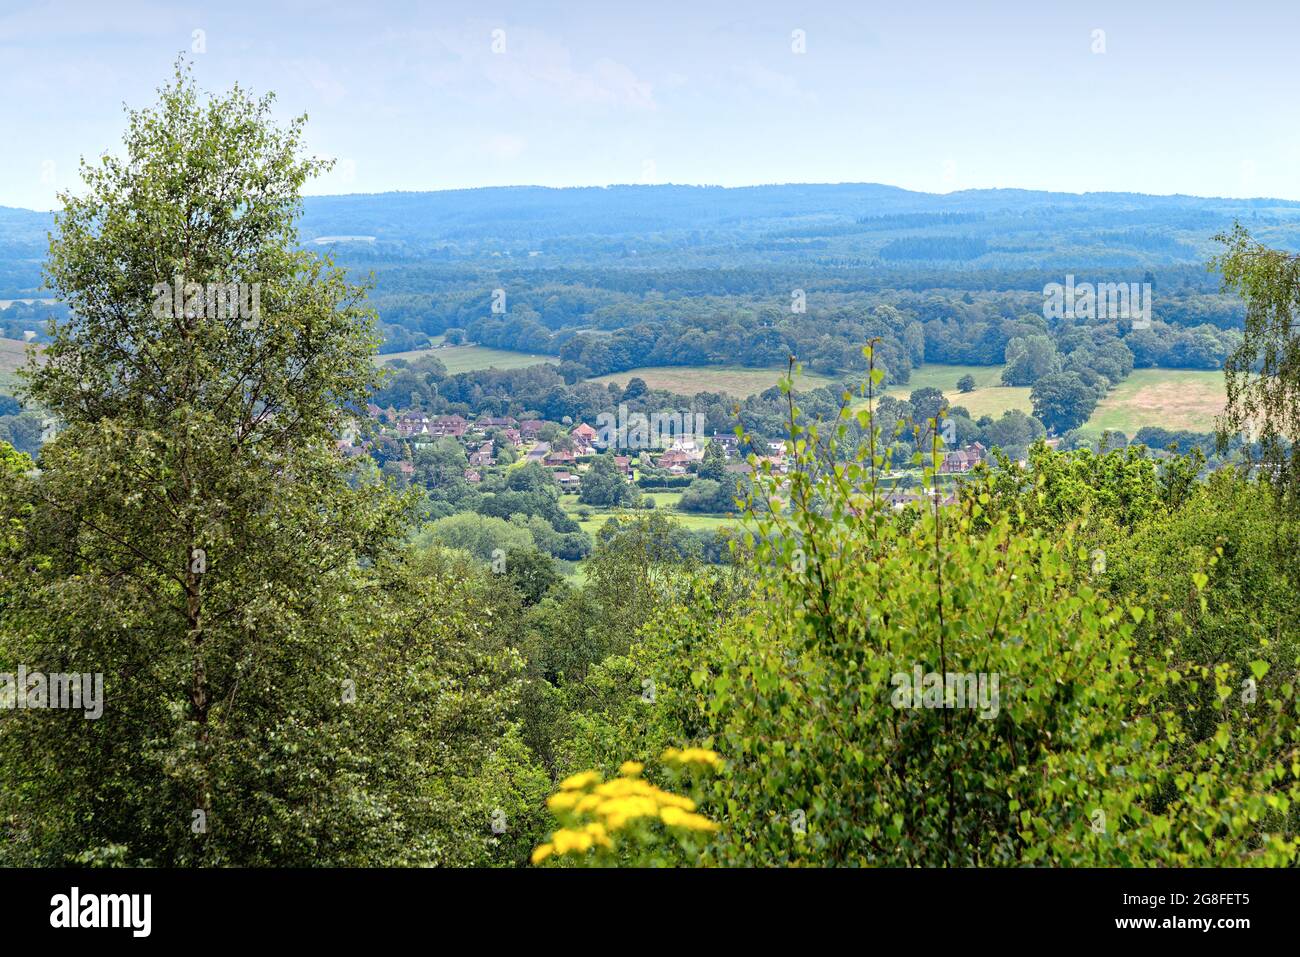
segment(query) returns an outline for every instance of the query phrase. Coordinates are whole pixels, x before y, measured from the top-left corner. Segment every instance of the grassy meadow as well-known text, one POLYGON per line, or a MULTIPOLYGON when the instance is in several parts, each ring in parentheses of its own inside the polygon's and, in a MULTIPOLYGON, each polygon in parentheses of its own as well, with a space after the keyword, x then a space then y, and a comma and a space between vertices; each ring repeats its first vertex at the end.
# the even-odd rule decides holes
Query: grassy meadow
MULTIPOLYGON (((713 530, 738 523, 737 515, 725 515, 699 514, 678 511, 676 507, 682 496, 682 491, 676 489, 667 491, 651 491, 643 493, 645 497, 654 500, 657 511, 691 530, 713 530)), ((643 511, 615 508, 587 506, 591 514, 586 518, 580 517, 578 511, 581 506, 576 493, 561 495, 560 505, 588 534, 595 536, 608 519, 615 516, 626 517, 647 514, 643 511)))
MULTIPOLYGON (((725 392, 740 399, 760 393, 776 385, 787 372, 785 367, 756 368, 726 365, 700 367, 661 366, 655 367, 643 367, 593 378, 593 382, 602 383, 615 382, 624 387, 632 377, 641 378, 651 389, 665 389, 681 395, 692 396, 700 392, 725 392)), ((829 377, 805 371, 796 378, 795 386, 796 390, 809 390, 831 384, 833 380, 829 377)))
POLYGON ((1010 387, 999 384, 1003 366, 982 366, 951 364, 928 364, 913 371, 908 383, 887 388, 885 394, 904 400, 914 391, 928 387, 940 388, 951 405, 965 407, 976 420, 985 414, 997 418, 1010 409, 1019 409, 1028 413, 1032 410, 1029 387, 1010 387), (976 380, 976 390, 963 394, 957 389, 957 380, 968 373, 976 380))
POLYGON ((503 370, 521 368, 548 362, 558 363, 557 357, 502 350, 474 345, 463 345, 431 349, 414 350, 377 355, 374 360, 381 365, 386 365, 397 359, 415 361, 431 355, 443 363, 449 373, 453 374, 493 368, 503 370))
POLYGON ((1226 395, 1223 372, 1217 371, 1153 369, 1136 370, 1101 401, 1083 429, 1092 435, 1106 430, 1121 431, 1129 438, 1142 426, 1157 426, 1173 430, 1213 431, 1215 418, 1224 410, 1226 395))

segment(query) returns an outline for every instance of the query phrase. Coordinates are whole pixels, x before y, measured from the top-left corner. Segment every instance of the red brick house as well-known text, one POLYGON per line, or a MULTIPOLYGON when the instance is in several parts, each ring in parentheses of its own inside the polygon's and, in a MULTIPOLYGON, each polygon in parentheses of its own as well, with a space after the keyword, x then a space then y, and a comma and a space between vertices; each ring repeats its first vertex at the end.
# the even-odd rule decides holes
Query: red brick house
POLYGON ((555 450, 546 455, 542 463, 547 466, 576 466, 576 457, 574 452, 563 450, 555 450))
POLYGON ((441 416, 434 419, 430 430, 434 435, 443 436, 461 437, 467 431, 469 424, 467 420, 459 415, 450 415, 448 416, 441 416))
POLYGON ((964 449, 956 450, 946 453, 939 467, 939 473, 964 473, 969 471, 984 460, 985 450, 981 443, 976 442, 964 449))
POLYGON ((691 461, 691 457, 683 451, 670 449, 659 456, 658 463, 660 468, 671 470, 679 467, 682 471, 691 461))

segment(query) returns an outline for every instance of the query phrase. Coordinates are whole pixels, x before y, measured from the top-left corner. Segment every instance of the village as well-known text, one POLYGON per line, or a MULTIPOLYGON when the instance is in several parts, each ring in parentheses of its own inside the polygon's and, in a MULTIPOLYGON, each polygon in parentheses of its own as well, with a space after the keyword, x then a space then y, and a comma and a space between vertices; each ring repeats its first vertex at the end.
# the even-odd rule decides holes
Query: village
MULTIPOLYGON (((595 427, 583 421, 573 425, 536 418, 519 420, 512 416, 482 416, 472 420, 458 414, 431 416, 423 412, 384 410, 371 404, 366 410, 377 431, 368 442, 360 442, 355 433, 339 441, 338 448, 344 455, 355 456, 376 449, 408 449, 412 453, 446 439, 453 439, 465 450, 468 464, 464 471, 465 482, 479 484, 488 470, 501 465, 537 463, 551 471, 562 492, 577 492, 581 476, 600 453, 616 452, 612 460, 628 484, 641 472, 657 471, 668 476, 687 477, 703 459, 708 442, 718 442, 733 473, 749 473, 753 468, 738 455, 739 441, 735 436, 706 436, 690 432, 678 433, 665 447, 644 449, 609 447, 595 427), (502 463, 502 449, 510 449, 502 463)), ((774 471, 786 472, 785 449, 782 443, 769 443, 769 454, 758 460, 770 462, 774 471)), ((414 463, 410 457, 398 459, 398 472, 408 477, 414 476, 414 463)))
MULTIPOLYGON (((472 419, 460 414, 431 415, 419 410, 382 409, 372 404, 365 410, 373 425, 371 437, 362 440, 356 428, 338 442, 338 450, 349 458, 369 453, 378 460, 395 463, 389 470, 408 483, 416 474, 414 455, 444 440, 454 441, 465 453, 464 481, 472 486, 481 483, 490 470, 534 463, 548 469, 562 494, 578 494, 583 476, 601 454, 612 453, 613 462, 624 482, 630 484, 643 480, 650 486, 669 480, 674 487, 686 486, 698 472, 708 444, 715 443, 721 448, 726 474, 747 477, 757 469, 783 477, 790 468, 785 442, 767 442, 765 455, 742 456, 740 440, 734 435, 679 432, 648 448, 629 448, 609 441, 609 433, 586 422, 573 423, 509 416, 480 416, 472 419)), ((989 452, 979 441, 944 453, 937 472, 944 475, 964 475, 989 458, 989 452)), ((900 488, 891 494, 891 502, 899 508, 922 497, 915 488, 900 488)))

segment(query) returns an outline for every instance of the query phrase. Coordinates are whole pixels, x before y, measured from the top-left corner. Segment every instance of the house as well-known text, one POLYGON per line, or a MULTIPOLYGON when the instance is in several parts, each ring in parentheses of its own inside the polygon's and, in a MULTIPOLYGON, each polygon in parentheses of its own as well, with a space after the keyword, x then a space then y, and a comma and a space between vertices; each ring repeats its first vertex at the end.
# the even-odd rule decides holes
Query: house
POLYGON ((470 483, 479 483, 481 480, 481 473, 473 468, 465 470, 464 475, 465 480, 470 483))
POLYGON ((520 423, 518 428, 522 439, 526 441, 535 441, 539 432, 548 423, 543 420, 529 420, 520 423))
POLYGON ((400 461, 398 464, 399 473, 408 480, 412 478, 415 473, 415 468, 412 462, 406 461, 400 461))
POLYGON ((579 443, 589 446, 593 444, 598 434, 596 429, 585 423, 581 423, 571 430, 570 435, 574 438, 575 443, 579 443))
POLYGON ((719 436, 715 430, 711 441, 720 444, 726 458, 730 458, 738 454, 739 446, 739 440, 735 435, 723 436, 719 436))
POLYGON ((367 416, 374 420, 379 420, 384 413, 382 409, 373 403, 368 403, 366 407, 367 416))
POLYGON ((684 472, 691 459, 688 453, 677 449, 670 449, 659 456, 657 464, 660 468, 672 471, 684 472))
POLYGON ((512 428, 517 424, 517 420, 513 417, 507 416, 505 417, 483 417, 478 420, 476 424, 476 428, 481 431, 485 431, 489 429, 498 428, 504 429, 508 428, 512 428))
POLYGON ((978 442, 963 449, 947 452, 940 464, 938 471, 942 473, 964 473, 969 471, 984 460, 984 447, 978 442))
POLYGON ((562 491, 567 492, 576 492, 580 490, 581 484, 580 477, 567 471, 562 470, 555 473, 555 478, 562 491))
POLYGON ((783 455, 771 455, 769 456, 761 456, 755 457, 755 461, 756 469, 761 471, 764 463, 769 464, 773 473, 785 473, 789 471, 783 455))
POLYGON ((477 449, 468 456, 469 465, 478 467, 494 465, 494 446, 493 442, 489 440, 482 443, 477 449))
POLYGON ((576 457, 574 452, 566 450, 555 450, 546 455, 543 460, 543 464, 549 467, 562 466, 576 466, 576 457))
POLYGON ((697 442, 694 436, 682 435, 677 437, 667 451, 681 453, 686 456, 686 461, 702 461, 704 454, 703 442, 697 442))
POLYGON ((434 435, 441 436, 462 437, 470 425, 467 420, 459 415, 438 416, 434 419, 430 430, 434 435))
POLYGON ((630 476, 631 470, 631 456, 615 456, 614 461, 620 473, 626 476, 630 476))
POLYGON ((505 428, 501 434, 516 448, 521 444, 522 439, 519 430, 515 428, 505 428))
POLYGON ((403 438, 410 438, 416 435, 430 434, 431 419, 426 415, 417 412, 403 414, 396 420, 396 429, 399 436, 403 438))

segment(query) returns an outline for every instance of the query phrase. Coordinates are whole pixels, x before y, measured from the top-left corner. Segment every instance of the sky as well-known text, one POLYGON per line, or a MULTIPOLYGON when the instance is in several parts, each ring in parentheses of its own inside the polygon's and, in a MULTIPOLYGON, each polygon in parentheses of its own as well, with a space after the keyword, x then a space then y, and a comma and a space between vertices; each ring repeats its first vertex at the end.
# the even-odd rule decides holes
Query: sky
POLYGON ((1300 199, 1300 70, 1295 69, 1300 7, 1298 0, 1165 0, 857 2, 613 2, 381 0, 222 0, 206 4, 170 0, 0 1, 0 205, 49 210, 59 189, 78 189, 77 160, 118 149, 124 127, 124 108, 150 105, 178 55, 189 56, 201 87, 275 91, 279 118, 308 114, 308 148, 339 162, 306 191, 333 194, 530 184, 556 186, 656 183, 739 185, 797 182, 876 182, 932 192, 991 187, 1300 199))

